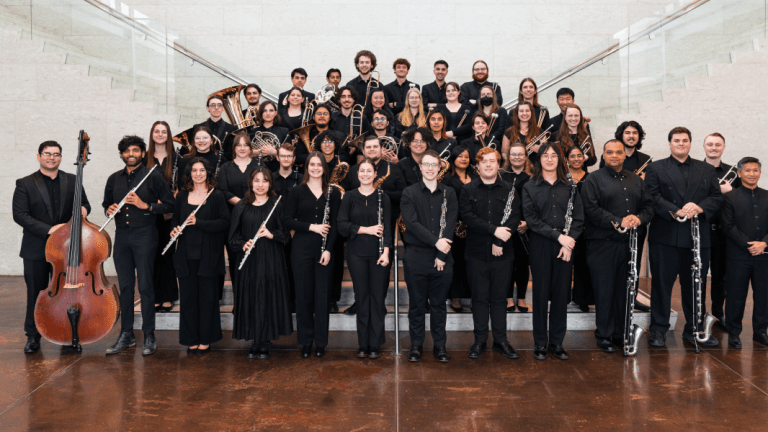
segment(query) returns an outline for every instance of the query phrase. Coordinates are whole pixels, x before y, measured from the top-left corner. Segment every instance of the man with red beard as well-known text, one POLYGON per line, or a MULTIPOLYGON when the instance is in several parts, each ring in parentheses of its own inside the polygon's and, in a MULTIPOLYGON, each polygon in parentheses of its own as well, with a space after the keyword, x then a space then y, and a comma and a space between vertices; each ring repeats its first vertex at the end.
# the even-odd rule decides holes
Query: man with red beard
POLYGON ((479 97, 480 91, 483 86, 488 84, 492 86, 496 94, 497 102, 501 106, 503 103, 502 92, 500 86, 496 83, 490 82, 488 81, 489 73, 489 69, 486 62, 482 60, 478 60, 473 65, 472 74, 473 80, 465 83, 461 85, 461 103, 467 103, 475 105, 479 97))

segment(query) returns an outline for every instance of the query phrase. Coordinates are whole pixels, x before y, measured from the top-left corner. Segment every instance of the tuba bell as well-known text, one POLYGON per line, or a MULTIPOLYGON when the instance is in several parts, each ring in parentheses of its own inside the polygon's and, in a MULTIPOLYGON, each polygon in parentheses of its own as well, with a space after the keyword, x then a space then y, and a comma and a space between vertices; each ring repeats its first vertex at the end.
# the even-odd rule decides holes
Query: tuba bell
POLYGON ((248 119, 243 115, 240 100, 240 94, 246 86, 244 85, 239 85, 226 88, 213 93, 208 97, 219 97, 223 102, 223 106, 226 114, 231 124, 237 127, 237 129, 242 129, 255 124, 251 115, 248 119))

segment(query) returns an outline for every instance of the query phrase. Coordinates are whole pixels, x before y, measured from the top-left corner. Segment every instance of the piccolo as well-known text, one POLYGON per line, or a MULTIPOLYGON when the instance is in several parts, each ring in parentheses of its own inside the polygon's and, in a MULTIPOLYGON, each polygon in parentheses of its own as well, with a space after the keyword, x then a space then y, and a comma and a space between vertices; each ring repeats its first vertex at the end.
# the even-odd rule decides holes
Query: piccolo
POLYGON ((153 170, 158 166, 154 165, 140 182, 132 189, 126 195, 120 202, 117 209, 108 217, 104 224, 100 227, 99 232, 103 231, 104 228, 108 225, 110 221, 112 221, 120 210, 126 203, 127 197, 133 193, 135 193, 151 174, 153 170))
MULTIPOLYGON (((188 223, 187 222, 189 218, 188 216, 187 218, 181 226, 179 231, 173 236, 160 255, 164 255, 167 251, 177 240, 188 223)), ((207 194, 203 200, 194 210, 190 215, 191 216, 195 215, 215 189, 212 188, 207 194)))
POLYGON ((282 196, 278 196, 278 197, 272 209, 260 226, 255 236, 254 235, 252 246, 245 250, 245 254, 237 270, 241 270, 244 264, 254 247, 259 237, 258 233, 261 229, 265 227, 276 208, 282 196))

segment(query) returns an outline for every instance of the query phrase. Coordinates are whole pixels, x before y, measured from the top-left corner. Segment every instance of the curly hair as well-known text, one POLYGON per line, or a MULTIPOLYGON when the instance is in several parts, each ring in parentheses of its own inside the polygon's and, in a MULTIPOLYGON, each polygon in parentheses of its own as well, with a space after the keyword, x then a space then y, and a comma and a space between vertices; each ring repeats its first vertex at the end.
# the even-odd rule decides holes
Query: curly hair
POLYGON ((368 57, 371 61, 371 70, 375 70, 377 63, 376 57, 371 51, 367 50, 361 50, 356 54, 354 59, 355 67, 358 71, 359 72, 360 71, 357 65, 358 65, 360 57, 364 56, 368 57))
POLYGON ((129 147, 133 146, 137 146, 141 149, 142 153, 146 153, 147 147, 145 141, 141 137, 134 135, 127 135, 122 138, 118 144, 118 149, 120 153, 125 152, 129 147))
POLYGON ((208 189, 216 188, 217 184, 212 172, 211 166, 207 160, 200 157, 196 157, 189 162, 186 166, 180 183, 180 190, 182 190, 190 192, 194 190, 194 184, 191 177, 192 170, 195 164, 200 163, 202 164, 206 172, 206 185, 208 189))

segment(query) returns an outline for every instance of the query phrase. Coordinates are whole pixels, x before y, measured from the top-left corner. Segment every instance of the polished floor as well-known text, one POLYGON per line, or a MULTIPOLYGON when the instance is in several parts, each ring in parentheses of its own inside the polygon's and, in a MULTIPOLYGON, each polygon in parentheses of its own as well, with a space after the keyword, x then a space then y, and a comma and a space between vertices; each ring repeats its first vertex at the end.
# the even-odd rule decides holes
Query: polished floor
MULTIPOLYGON (((22 277, 0 277, 0 431, 34 430, 207 431, 290 430, 358 431, 587 430, 765 430, 768 419, 768 348, 752 343, 750 313, 748 309, 742 350, 729 349, 725 343, 696 355, 681 339, 682 319, 664 349, 649 349, 645 337, 635 358, 604 354, 597 349, 591 332, 569 332, 565 345, 572 357, 569 361, 532 359, 532 336, 527 332, 509 332, 510 341, 522 353, 519 360, 509 360, 490 350, 480 360, 468 360, 466 351, 472 340, 471 333, 449 333, 450 364, 439 364, 428 351, 420 363, 409 363, 404 355, 393 355, 393 335, 389 333, 385 356, 377 360, 355 359, 356 335, 350 332, 332 334, 328 354, 323 358, 300 359, 294 335, 277 341, 272 359, 264 361, 245 359, 246 342, 232 341, 229 334, 205 356, 187 355, 175 332, 158 332, 159 348, 155 355, 143 358, 135 348, 107 358, 103 351, 116 339, 117 329, 101 342, 85 346, 81 355, 43 341, 43 350, 33 355, 24 355, 23 308, 25 295, 22 277)), ((410 346, 406 333, 401 338, 404 350, 410 346)), ((713 333, 724 342, 724 333, 716 329, 713 333)), ((672 306, 679 310, 679 292, 672 306)))

